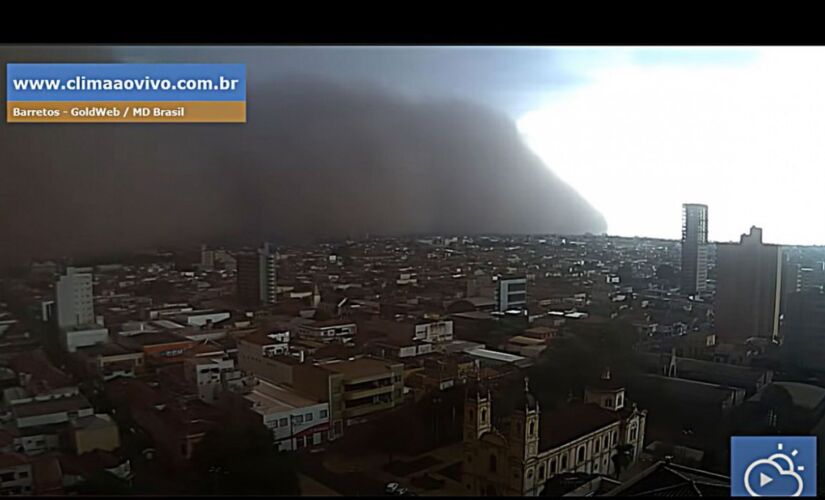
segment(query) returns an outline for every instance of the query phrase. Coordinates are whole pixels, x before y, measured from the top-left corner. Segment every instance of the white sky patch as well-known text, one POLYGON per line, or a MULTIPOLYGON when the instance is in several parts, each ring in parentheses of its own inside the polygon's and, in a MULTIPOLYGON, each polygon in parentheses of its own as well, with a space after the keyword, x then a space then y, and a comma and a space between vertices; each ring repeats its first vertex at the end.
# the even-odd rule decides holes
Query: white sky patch
POLYGON ((825 48, 764 48, 751 63, 731 65, 633 64, 627 56, 587 72, 592 83, 567 92, 554 94, 544 107, 524 115, 517 123, 526 141, 551 169, 581 193, 607 218, 609 234, 679 238, 682 202, 709 204, 709 239, 717 241, 737 240, 752 224, 763 227, 766 242, 790 244, 825 244, 825 94, 825 48))

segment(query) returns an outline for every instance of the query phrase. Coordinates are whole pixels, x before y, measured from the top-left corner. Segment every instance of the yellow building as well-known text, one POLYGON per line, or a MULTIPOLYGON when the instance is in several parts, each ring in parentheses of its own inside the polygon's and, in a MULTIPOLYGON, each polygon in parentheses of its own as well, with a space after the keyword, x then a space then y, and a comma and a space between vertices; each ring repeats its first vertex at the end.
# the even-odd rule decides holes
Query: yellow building
POLYGON ((316 397, 319 401, 329 401, 331 431, 329 435, 330 439, 334 439, 342 435, 344 427, 362 422, 378 412, 393 408, 403 403, 404 397, 403 388, 404 364, 370 357, 361 357, 342 360, 337 359, 297 365, 294 371, 293 387, 299 392, 316 397))
POLYGON ((586 389, 584 401, 541 415, 538 403, 530 392, 526 378, 524 390, 516 398, 512 410, 494 418, 491 393, 479 387, 470 390, 465 404, 464 425, 464 452, 462 472, 462 481, 467 495, 499 496, 504 495, 533 496, 540 494, 546 481, 558 474, 576 472, 611 475, 614 467, 612 459, 622 445, 628 445, 628 458, 634 463, 643 448, 646 410, 638 410, 635 405, 627 409, 624 388, 611 381, 608 369, 598 385, 586 389))
POLYGON ((108 414, 98 414, 78 419, 74 424, 73 431, 73 438, 76 454, 80 455, 84 453, 96 450, 113 451, 120 447, 120 441, 118 428, 116 424, 108 414))

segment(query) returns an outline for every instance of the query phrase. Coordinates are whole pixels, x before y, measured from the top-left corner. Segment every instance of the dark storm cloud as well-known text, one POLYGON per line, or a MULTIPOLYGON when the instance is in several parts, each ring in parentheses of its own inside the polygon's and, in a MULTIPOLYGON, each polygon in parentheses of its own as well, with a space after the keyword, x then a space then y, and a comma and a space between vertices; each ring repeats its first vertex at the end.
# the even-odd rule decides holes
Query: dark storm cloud
MULTIPOLYGON (((0 125, 0 257, 3 261, 126 250, 160 244, 188 244, 229 238, 251 242, 266 238, 286 240, 419 232, 479 233, 560 232, 565 233, 602 232, 605 220, 582 198, 550 172, 523 144, 513 122, 504 116, 474 104, 436 98, 411 100, 373 86, 350 86, 304 77, 250 82, 247 124, 0 125)), ((5 51, 0 60, 107 61, 112 57, 101 49, 67 53, 41 50, 39 58, 5 51)))
POLYGON ((267 82, 281 79, 286 75, 299 75, 346 84, 358 85, 364 83, 378 85, 409 97, 424 97, 441 96, 473 101, 506 113, 515 118, 538 107, 546 100, 548 93, 584 83, 585 79, 577 72, 572 72, 562 63, 560 52, 541 47, 461 47, 457 46, 435 47, 316 46, 312 47, 133 47, 115 49, 115 53, 126 62, 240 62, 249 64, 248 77, 254 81, 267 82))

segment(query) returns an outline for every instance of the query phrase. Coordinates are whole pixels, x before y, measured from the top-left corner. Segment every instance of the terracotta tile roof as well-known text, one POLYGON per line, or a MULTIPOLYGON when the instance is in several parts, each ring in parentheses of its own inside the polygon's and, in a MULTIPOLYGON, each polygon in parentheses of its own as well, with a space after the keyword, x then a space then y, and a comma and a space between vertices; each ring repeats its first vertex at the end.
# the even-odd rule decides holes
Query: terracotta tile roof
POLYGON ((0 429, 0 447, 8 446, 12 444, 14 440, 19 434, 15 429, 0 429))
POLYGON ((560 409, 546 412, 541 415, 540 424, 540 451, 548 450, 559 446, 619 421, 621 417, 620 413, 604 409, 595 404, 589 403, 577 403, 560 409))
POLYGON ((0 453, 0 469, 22 465, 25 465, 29 463, 29 460, 27 456, 19 453, 0 453))
POLYGON ((63 491, 63 473, 61 465, 57 457, 53 454, 45 454, 35 458, 32 463, 32 470, 34 485, 34 493, 38 495, 61 494, 63 491))
POLYGON ((730 490, 730 478, 725 476, 697 469, 661 461, 653 465, 649 468, 610 492, 605 496, 663 496, 706 497, 729 496, 730 490))
POLYGON ((81 455, 76 455, 64 453, 59 455, 59 461, 62 468, 65 473, 79 475, 88 475, 101 470, 113 468, 119 466, 126 460, 116 454, 102 450, 95 450, 81 455))
POLYGON ((61 397, 45 401, 37 401, 15 405, 12 411, 16 418, 27 417, 63 412, 77 411, 83 409, 88 409, 92 407, 87 399, 81 395, 75 395, 77 396, 61 397))
POLYGON ((29 385, 36 387, 53 389, 75 385, 70 376, 53 365, 48 358, 43 350, 37 349, 38 350, 25 352, 19 354, 10 360, 9 365, 17 374, 26 373, 32 375, 32 380, 29 385))

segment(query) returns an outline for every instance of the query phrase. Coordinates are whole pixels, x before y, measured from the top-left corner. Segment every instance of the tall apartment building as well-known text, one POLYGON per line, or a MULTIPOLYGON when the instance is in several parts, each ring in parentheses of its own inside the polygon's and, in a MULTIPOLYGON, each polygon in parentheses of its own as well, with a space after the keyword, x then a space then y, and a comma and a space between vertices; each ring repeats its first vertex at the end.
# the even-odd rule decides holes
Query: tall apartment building
POLYGON ((214 269, 215 261, 215 251, 210 249, 205 245, 201 245, 201 252, 200 269, 206 271, 210 271, 214 269))
POLYGON ((508 278, 500 277, 496 280, 495 287, 495 298, 497 311, 504 312, 510 310, 524 310, 526 307, 526 286, 527 282, 526 278, 520 277, 512 277, 508 278))
POLYGON ((237 275, 237 286, 239 299, 246 305, 259 305, 276 304, 276 254, 270 247, 269 243, 265 243, 258 251, 241 252, 236 255, 237 275))
POLYGON ((682 214, 681 267, 681 287, 683 293, 690 295, 705 291, 707 287, 708 269, 708 206, 699 204, 683 204, 682 214))
POLYGON ((785 313, 782 327, 783 347, 783 355, 789 364, 798 368, 817 371, 825 370, 825 293, 818 290, 793 292, 786 295, 785 313))
POLYGON ((65 274, 59 278, 55 286, 55 297, 58 325, 61 329, 91 324, 95 322, 92 284, 93 276, 90 268, 80 268, 68 267, 65 274))
POLYGON ((749 234, 743 234, 739 243, 726 243, 717 245, 717 289, 714 307, 716 335, 720 342, 729 343, 742 343, 750 337, 778 338, 782 282, 782 252, 779 246, 762 243, 762 229, 755 227, 751 227, 749 234))

